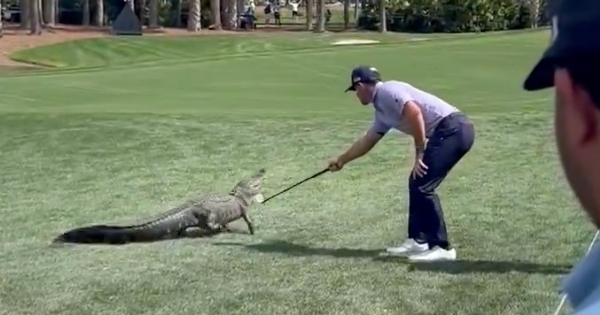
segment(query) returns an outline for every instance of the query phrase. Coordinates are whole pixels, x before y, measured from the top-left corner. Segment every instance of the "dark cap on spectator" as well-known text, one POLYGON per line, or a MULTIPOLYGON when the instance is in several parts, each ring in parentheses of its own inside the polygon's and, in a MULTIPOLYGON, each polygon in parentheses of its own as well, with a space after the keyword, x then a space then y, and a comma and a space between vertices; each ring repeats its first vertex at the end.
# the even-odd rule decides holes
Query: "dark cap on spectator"
POLYGON ((381 81, 381 77, 377 69, 373 67, 367 66, 361 66, 354 68, 351 74, 351 85, 344 92, 351 91, 355 91, 355 85, 358 83, 365 83, 370 84, 375 83, 381 81))
POLYGON ((531 91, 543 89, 554 86, 554 71, 557 65, 572 64, 579 62, 589 62, 590 58, 580 59, 579 56, 588 55, 592 53, 600 53, 600 0, 554 0, 555 4, 551 7, 552 39, 550 46, 544 53, 541 59, 535 66, 524 82, 523 86, 525 90, 531 91))

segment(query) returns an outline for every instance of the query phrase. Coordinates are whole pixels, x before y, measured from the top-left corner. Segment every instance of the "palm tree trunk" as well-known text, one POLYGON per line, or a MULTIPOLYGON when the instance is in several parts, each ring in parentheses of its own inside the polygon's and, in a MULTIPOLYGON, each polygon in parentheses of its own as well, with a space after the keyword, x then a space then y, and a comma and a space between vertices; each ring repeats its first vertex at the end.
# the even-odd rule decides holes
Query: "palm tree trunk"
POLYGON ((344 13, 344 28, 346 31, 349 27, 350 21, 350 11, 349 13, 350 7, 350 1, 352 0, 344 0, 343 15, 344 13))
POLYGON ((307 31, 311 31, 313 28, 313 21, 314 9, 313 11, 314 5, 314 0, 306 0, 306 29, 307 31))
MULTIPOLYGON (((151 29, 157 29, 159 28, 158 21, 158 0, 150 0, 149 5, 149 23, 148 27, 151 29)), ((191 11, 190 9, 190 13, 191 15, 191 11)))
POLYGON ((387 32, 386 17, 386 0, 379 0, 379 4, 380 12, 379 12, 381 24, 380 25, 380 32, 385 33, 383 32, 387 32))
POLYGON ((82 15, 83 13, 82 22, 83 26, 89 26, 90 24, 90 0, 83 0, 83 4, 82 15))
POLYGON ((30 1, 33 1, 31 0, 21 0, 20 3, 20 28, 24 30, 29 29, 30 29, 31 25, 30 13, 30 1))
POLYGON ((530 27, 533 28, 537 28, 537 22, 539 18, 540 14, 540 1, 538 0, 532 0, 528 1, 529 5, 530 21, 530 27))
POLYGON ((54 26, 56 22, 56 4, 57 0, 44 0, 43 3, 43 18, 46 24, 50 26, 54 26))
MULTIPOLYGON (((3 26, 2 21, 3 23, 3 17, 0 16, 0 38, 4 37, 3 36, 3 26)), ((4 1, 2 0, 0 0, 0 11, 2 11, 1 7, 2 9, 4 6, 4 1)))
POLYGON ((317 27, 314 32, 324 32, 325 30, 325 1, 323 0, 317 0, 317 27))
POLYGON ((211 13, 212 19, 212 25, 215 30, 221 30, 222 28, 221 13, 221 1, 219 0, 210 0, 211 13))
POLYGON ((182 0, 177 0, 177 10, 176 23, 175 21, 177 28, 182 27, 182 21, 181 17, 182 9, 182 0))
POLYGON ((42 33, 41 20, 41 13, 39 9, 39 4, 41 0, 29 0, 28 2, 29 6, 30 28, 30 35, 41 35, 42 33))
POLYGON ((237 0, 236 5, 236 30, 239 26, 239 20, 240 22, 239 16, 245 12, 245 0, 237 0))
POLYGON ((104 25, 104 11, 103 0, 96 0, 95 2, 96 10, 94 18, 94 25, 101 27, 104 25))
POLYGON ((190 0, 188 1, 189 7, 189 11, 187 25, 187 30, 191 32, 195 32, 200 30, 201 28, 200 21, 201 11, 201 7, 200 0, 190 0))
POLYGON ((224 10, 222 12, 223 28, 226 30, 235 30, 236 22, 236 0, 223 0, 222 6, 224 10))
POLYGON ((229 2, 229 17, 230 23, 229 21, 230 26, 230 30, 237 30, 238 28, 238 9, 237 11, 238 5, 238 1, 236 0, 228 0, 229 2))

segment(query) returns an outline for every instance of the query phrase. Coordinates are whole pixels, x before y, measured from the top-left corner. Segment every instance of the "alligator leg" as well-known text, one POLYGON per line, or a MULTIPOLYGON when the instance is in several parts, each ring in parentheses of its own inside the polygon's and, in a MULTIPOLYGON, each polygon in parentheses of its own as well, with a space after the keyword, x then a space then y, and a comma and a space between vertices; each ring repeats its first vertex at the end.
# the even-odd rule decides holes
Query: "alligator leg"
POLYGON ((242 216, 243 219, 246 223, 248 227, 248 229, 251 235, 255 234, 254 233, 254 225, 252 221, 246 213, 243 213, 242 216))

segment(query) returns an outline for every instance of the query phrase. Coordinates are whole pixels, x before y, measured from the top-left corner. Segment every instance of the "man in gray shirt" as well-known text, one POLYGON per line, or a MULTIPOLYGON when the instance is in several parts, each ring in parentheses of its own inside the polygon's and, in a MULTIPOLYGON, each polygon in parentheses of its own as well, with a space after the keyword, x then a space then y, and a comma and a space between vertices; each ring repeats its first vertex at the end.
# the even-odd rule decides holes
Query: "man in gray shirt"
POLYGON ((456 259, 456 251, 451 246, 448 240, 442 207, 438 196, 435 191, 449 172, 471 148, 474 142, 474 128, 465 115, 456 108, 437 97, 404 82, 391 80, 383 82, 377 70, 373 67, 359 66, 351 72, 351 85, 346 91, 355 91, 357 97, 362 105, 373 104, 375 110, 372 125, 363 137, 358 140, 344 153, 328 163, 331 172, 340 171, 344 165, 370 151, 387 132, 393 128, 413 137, 415 148, 415 163, 409 178, 409 214, 408 239, 398 247, 387 248, 387 253, 391 255, 408 256, 409 260, 415 262, 425 262, 456 259))

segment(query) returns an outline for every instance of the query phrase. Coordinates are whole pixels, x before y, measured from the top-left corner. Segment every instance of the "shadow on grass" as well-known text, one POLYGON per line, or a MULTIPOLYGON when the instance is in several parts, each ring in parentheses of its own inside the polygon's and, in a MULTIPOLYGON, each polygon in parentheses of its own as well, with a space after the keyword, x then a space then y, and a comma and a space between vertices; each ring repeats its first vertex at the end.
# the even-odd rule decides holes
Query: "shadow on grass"
POLYGON ((376 256, 382 251, 379 249, 374 249, 370 250, 366 249, 337 248, 333 249, 331 248, 311 247, 304 245, 290 243, 285 241, 276 240, 264 243, 254 244, 248 244, 233 242, 218 242, 211 244, 217 246, 238 246, 264 253, 278 253, 293 256, 327 256, 339 258, 368 258, 376 256))
POLYGON ((399 263, 408 265, 408 271, 414 271, 435 272, 453 274, 480 273, 501 273, 516 272, 534 274, 561 275, 568 273, 572 266, 568 264, 540 264, 532 262, 518 261, 462 260, 447 262, 421 263, 409 263, 406 258, 387 256, 378 256, 383 251, 379 249, 326 248, 320 247, 313 247, 279 240, 255 244, 246 244, 234 242, 216 242, 211 245, 218 246, 237 246, 264 253, 277 253, 292 256, 326 256, 338 258, 372 258, 373 261, 387 263, 399 263))

